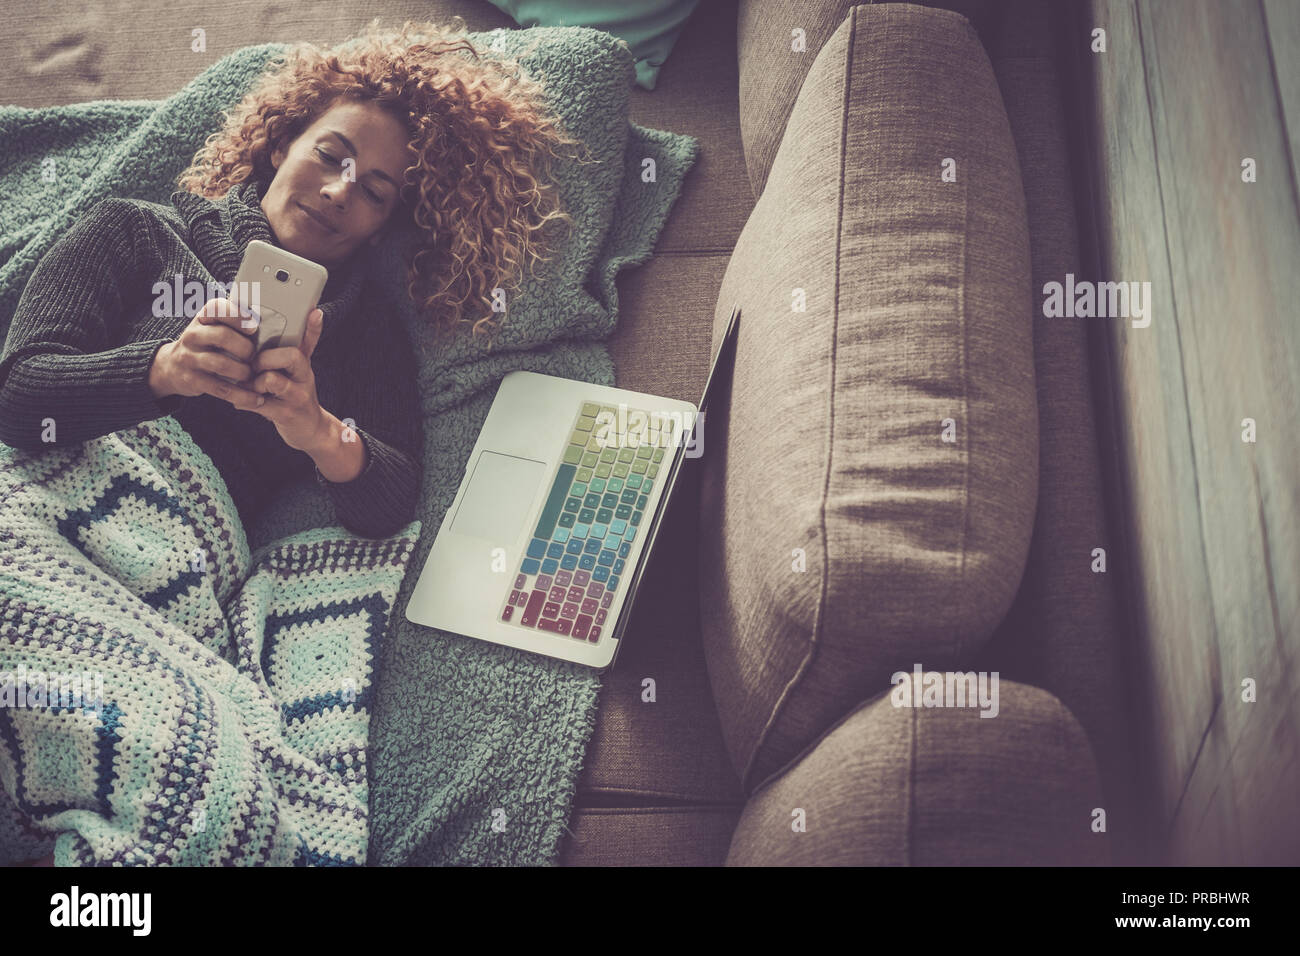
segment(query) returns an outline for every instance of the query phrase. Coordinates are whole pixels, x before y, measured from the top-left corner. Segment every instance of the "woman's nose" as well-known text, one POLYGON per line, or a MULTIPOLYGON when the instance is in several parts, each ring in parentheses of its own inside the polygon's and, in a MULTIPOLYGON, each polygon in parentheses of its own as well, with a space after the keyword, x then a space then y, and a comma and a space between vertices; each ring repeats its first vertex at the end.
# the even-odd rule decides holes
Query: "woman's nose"
POLYGON ((350 181, 339 177, 338 179, 332 180, 322 188, 322 195, 330 202, 343 206, 347 201, 349 194, 349 190, 355 190, 358 185, 355 181, 350 181))

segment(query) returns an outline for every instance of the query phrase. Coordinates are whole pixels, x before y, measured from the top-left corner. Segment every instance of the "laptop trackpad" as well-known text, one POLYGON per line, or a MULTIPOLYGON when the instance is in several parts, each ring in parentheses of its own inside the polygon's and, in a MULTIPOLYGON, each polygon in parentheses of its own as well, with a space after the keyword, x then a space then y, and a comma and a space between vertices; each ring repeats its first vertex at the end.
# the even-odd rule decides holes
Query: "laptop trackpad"
POLYGON ((480 456, 450 530, 455 533, 492 540, 504 547, 514 542, 532 504, 537 486, 544 476, 545 463, 501 454, 485 450, 480 456))

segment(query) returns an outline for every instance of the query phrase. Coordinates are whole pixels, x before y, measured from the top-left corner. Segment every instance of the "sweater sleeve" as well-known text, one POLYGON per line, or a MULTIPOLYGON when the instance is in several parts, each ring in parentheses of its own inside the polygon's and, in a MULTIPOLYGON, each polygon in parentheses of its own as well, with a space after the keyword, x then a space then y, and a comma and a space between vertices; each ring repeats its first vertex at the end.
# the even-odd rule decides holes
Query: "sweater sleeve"
POLYGON ((341 420, 353 419, 352 429, 366 450, 366 465, 353 481, 338 483, 329 481, 315 468, 316 480, 328 490, 340 523, 351 532, 366 537, 386 537, 396 533, 415 518, 422 484, 424 439, 422 414, 414 354, 407 335, 396 317, 388 319, 386 331, 371 348, 358 350, 357 366, 347 378, 351 384, 342 407, 326 409, 341 420))
POLYGON ((173 337, 166 332, 179 321, 170 317, 151 319, 129 336, 125 314, 131 299, 139 300, 144 283, 153 278, 151 257, 138 254, 137 240, 149 234, 139 209, 128 201, 114 198, 101 201, 64 233, 38 263, 18 302, 0 358, 0 442, 29 452, 76 444, 176 411, 185 400, 180 395, 157 400, 148 385, 149 371, 157 351, 173 337), (50 424, 55 425, 52 442, 42 441, 50 424))

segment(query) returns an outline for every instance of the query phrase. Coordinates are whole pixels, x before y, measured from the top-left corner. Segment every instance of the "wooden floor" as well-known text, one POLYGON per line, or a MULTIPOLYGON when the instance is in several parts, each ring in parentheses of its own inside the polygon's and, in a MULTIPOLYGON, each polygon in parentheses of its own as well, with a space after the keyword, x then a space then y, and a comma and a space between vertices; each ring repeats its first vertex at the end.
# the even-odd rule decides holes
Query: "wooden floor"
POLYGON ((1081 147, 1075 173, 1086 206, 1084 245, 1092 247, 1100 280, 1151 282, 1152 310, 1147 328, 1120 318, 1096 319, 1116 418, 1102 448, 1116 466, 1132 565, 1125 569, 1145 670, 1134 683, 1150 716, 1149 758, 1158 826, 1167 838, 1167 862, 1178 864, 1300 864, 1300 823, 1295 814, 1300 781, 1300 293, 1300 4, 1286 0, 1079 0, 1074 11, 1076 123, 1081 147), (1105 53, 1091 50, 1095 28, 1105 29, 1105 53), (1243 163, 1253 166, 1255 182, 1243 181, 1243 163))

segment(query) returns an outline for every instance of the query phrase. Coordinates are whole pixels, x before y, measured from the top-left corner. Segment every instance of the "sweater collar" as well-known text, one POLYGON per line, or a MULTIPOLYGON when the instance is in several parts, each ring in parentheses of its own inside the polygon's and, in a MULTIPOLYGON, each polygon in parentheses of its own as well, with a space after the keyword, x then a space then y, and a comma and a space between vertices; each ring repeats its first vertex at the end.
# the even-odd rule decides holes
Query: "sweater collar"
MULTIPOLYGON (((260 202, 268 184, 254 177, 237 184, 216 200, 183 190, 173 192, 171 202, 188 224, 190 245, 215 279, 225 284, 233 282, 247 246, 256 239, 278 246, 260 202)), ((327 328, 344 320, 355 311, 366 272, 365 263, 355 255, 345 266, 331 269, 319 302, 327 328)))

